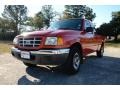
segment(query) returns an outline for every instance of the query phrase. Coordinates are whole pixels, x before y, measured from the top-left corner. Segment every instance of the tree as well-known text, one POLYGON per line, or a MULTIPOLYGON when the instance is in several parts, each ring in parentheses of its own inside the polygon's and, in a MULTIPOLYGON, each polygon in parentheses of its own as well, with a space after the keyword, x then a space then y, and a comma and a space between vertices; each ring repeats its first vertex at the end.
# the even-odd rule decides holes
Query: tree
POLYGON ((79 18, 83 15, 85 15, 86 19, 88 19, 92 21, 96 16, 95 12, 94 14, 93 11, 93 10, 85 5, 65 5, 65 9, 63 13, 63 18, 79 18))
POLYGON ((112 20, 109 22, 112 24, 114 31, 114 35, 115 39, 113 40, 117 41, 118 37, 118 36, 120 33, 120 11, 116 12, 112 12, 112 20))
POLYGON ((114 35, 114 33, 113 28, 111 23, 104 23, 97 29, 97 33, 102 35, 109 36, 109 37, 114 35))
POLYGON ((35 17, 27 17, 27 19, 25 23, 25 25, 34 26, 33 18, 35 17))
POLYGON ((27 16, 27 7, 23 5, 5 5, 4 10, 2 14, 2 16, 6 19, 11 21, 14 22, 15 26, 15 33, 18 34, 20 33, 19 26, 24 23, 25 20, 26 22, 27 16))
POLYGON ((2 18, 0 18, 0 30, 1 28, 2 32, 5 32, 9 30, 10 29, 14 30, 15 29, 15 25, 14 22, 13 22, 10 20, 2 18))
POLYGON ((37 15, 42 17, 43 19, 44 24, 48 26, 49 26, 50 22, 51 20, 52 22, 52 20, 56 15, 56 11, 53 10, 52 5, 45 5, 41 7, 43 8, 42 9, 37 15))
POLYGON ((114 36, 114 40, 117 41, 118 40, 118 36, 120 33, 120 11, 116 11, 118 12, 112 12, 112 19, 109 23, 105 23, 100 26, 97 30, 97 32, 103 35, 110 36, 114 36))
POLYGON ((34 26, 39 28, 39 29, 43 27, 44 26, 44 22, 46 22, 43 20, 46 20, 43 15, 42 12, 40 12, 36 14, 33 20, 34 24, 34 26))
POLYGON ((37 13, 34 17, 28 17, 27 22, 26 20, 26 25, 33 26, 33 27, 41 29, 43 27, 44 21, 43 23, 43 18, 42 14, 39 14, 42 12, 37 13))
POLYGON ((10 20, 4 18, 0 18, 0 40, 14 40, 12 39, 16 36, 14 32, 15 26, 14 22, 13 22, 10 20))
POLYGON ((53 10, 52 5, 46 5, 42 6, 41 12, 40 10, 38 13, 36 13, 34 17, 29 17, 27 21, 27 24, 31 26, 33 26, 40 29, 41 28, 45 26, 49 26, 49 25, 52 20, 57 14, 57 12, 53 10))

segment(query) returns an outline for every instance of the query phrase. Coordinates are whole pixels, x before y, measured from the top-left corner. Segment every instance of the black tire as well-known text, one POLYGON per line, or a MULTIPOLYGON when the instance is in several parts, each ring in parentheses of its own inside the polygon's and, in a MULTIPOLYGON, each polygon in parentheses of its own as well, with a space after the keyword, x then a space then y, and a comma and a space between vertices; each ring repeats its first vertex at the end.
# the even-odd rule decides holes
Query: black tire
POLYGON ((24 65, 25 65, 29 67, 35 67, 36 65, 37 64, 32 64, 24 62, 23 61, 24 65))
POLYGON ((79 52, 81 52, 79 48, 78 48, 75 47, 71 48, 67 61, 66 66, 67 66, 66 70, 68 74, 74 74, 78 72, 80 67, 80 65, 82 62, 82 54, 79 52))
POLYGON ((102 56, 103 58, 104 48, 104 44, 102 44, 100 50, 96 52, 97 57, 101 58, 102 56))

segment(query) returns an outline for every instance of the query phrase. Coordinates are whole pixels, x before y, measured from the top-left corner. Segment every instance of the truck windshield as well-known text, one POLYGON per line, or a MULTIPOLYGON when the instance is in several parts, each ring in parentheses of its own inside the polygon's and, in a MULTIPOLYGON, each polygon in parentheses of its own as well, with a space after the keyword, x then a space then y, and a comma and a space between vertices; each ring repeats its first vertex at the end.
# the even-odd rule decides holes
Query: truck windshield
POLYGON ((56 21, 52 23, 51 24, 49 28, 47 29, 50 30, 56 30, 60 29, 67 30, 80 30, 81 28, 81 19, 71 19, 67 20, 64 20, 56 21))

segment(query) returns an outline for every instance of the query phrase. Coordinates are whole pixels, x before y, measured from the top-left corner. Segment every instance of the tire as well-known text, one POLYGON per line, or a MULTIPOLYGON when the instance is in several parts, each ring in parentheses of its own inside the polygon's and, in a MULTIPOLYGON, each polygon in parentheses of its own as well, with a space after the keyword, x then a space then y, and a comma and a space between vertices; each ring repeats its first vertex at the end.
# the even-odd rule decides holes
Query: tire
POLYGON ((79 71, 80 65, 82 61, 82 54, 80 54, 80 49, 75 47, 73 47, 70 51, 66 65, 68 67, 66 69, 68 74, 75 74, 79 71))
POLYGON ((98 58, 99 56, 99 58, 103 57, 104 49, 104 44, 102 44, 100 50, 96 52, 98 58))
POLYGON ((36 65, 37 64, 32 64, 24 62, 23 61, 24 65, 25 65, 29 67, 35 67, 36 65))

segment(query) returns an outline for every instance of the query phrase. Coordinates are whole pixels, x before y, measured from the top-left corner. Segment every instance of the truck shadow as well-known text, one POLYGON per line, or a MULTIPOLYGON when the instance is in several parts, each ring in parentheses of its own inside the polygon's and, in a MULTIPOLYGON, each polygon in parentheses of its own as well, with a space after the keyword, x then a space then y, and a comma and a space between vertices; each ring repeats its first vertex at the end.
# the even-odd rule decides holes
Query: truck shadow
POLYGON ((24 75, 18 80, 18 84, 21 85, 69 85, 67 84, 71 85, 75 84, 80 85, 97 85, 101 84, 102 85, 106 84, 107 85, 116 84, 120 84, 120 58, 105 56, 102 58, 95 58, 97 57, 93 55, 88 57, 87 58, 87 62, 81 65, 80 71, 77 74, 73 75, 69 75, 63 72, 64 71, 63 68, 59 69, 59 68, 52 71, 51 69, 43 67, 37 66, 39 67, 32 67, 34 68, 28 67, 26 69, 26 75, 24 75))

